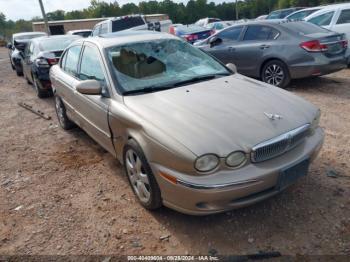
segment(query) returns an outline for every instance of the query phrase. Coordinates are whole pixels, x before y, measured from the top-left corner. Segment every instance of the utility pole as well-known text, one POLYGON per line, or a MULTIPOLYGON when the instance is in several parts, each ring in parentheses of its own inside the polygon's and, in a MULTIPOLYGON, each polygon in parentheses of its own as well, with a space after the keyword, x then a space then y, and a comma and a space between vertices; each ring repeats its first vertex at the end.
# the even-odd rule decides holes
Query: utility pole
POLYGON ((45 11, 44 6, 42 0, 39 0, 39 2, 43 18, 44 19, 45 29, 48 35, 50 35, 50 29, 49 31, 48 21, 45 11))
POLYGON ((236 19, 237 21, 239 17, 238 13, 239 15, 238 10, 238 0, 235 1, 235 7, 236 19))

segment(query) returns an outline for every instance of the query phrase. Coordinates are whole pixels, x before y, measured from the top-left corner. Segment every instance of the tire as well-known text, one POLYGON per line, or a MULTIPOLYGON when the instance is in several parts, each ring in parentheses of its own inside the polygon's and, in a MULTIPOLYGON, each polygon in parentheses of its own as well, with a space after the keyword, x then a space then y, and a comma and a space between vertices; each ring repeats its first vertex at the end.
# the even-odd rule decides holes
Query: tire
POLYGON ((59 124, 65 130, 69 130, 75 127, 75 124, 67 116, 65 107, 60 97, 56 95, 55 96, 55 108, 59 124))
POLYGON ((23 71, 20 67, 16 65, 15 68, 15 69, 17 76, 23 76, 23 71))
POLYGON ((265 82, 272 85, 282 88, 284 88, 288 86, 291 80, 288 67, 282 61, 278 60, 272 60, 265 63, 263 67, 261 73, 261 79, 265 82))
POLYGON ((149 210, 154 210, 160 208, 162 205, 161 192, 156 180, 150 167, 142 150, 135 140, 130 139, 124 148, 123 155, 124 166, 125 172, 127 176, 132 189, 140 204, 145 208, 149 210))
POLYGON ((44 98, 48 96, 48 92, 47 91, 43 91, 40 87, 39 81, 35 75, 33 75, 33 85, 35 90, 38 97, 39 98, 44 98))

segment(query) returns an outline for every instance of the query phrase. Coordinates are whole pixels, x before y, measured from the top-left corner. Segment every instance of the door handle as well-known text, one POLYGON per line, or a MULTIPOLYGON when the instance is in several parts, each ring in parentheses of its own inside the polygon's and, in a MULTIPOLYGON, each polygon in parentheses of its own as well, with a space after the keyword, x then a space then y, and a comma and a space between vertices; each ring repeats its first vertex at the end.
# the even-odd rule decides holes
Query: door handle
POLYGON ((230 52, 234 52, 236 49, 233 47, 228 47, 228 51, 230 52))
POLYGON ((267 49, 271 46, 270 45, 262 44, 264 45, 260 45, 260 49, 267 49))

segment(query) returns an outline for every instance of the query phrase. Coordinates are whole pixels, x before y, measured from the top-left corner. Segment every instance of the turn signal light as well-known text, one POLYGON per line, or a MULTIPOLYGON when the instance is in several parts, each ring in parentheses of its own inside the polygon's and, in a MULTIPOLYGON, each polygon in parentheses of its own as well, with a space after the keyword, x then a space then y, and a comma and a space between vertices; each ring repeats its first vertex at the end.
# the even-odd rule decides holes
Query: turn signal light
POLYGON ((174 177, 168 174, 161 172, 160 171, 160 176, 161 176, 165 179, 174 184, 177 184, 177 179, 174 177))

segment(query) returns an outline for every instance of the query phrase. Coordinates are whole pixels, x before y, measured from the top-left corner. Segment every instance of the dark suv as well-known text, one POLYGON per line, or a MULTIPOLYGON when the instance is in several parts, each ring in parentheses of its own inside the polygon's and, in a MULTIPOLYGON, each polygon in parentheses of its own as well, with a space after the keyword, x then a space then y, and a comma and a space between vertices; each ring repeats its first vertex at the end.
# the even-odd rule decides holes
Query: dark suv
POLYGON ((18 49, 24 49, 26 44, 29 40, 37 37, 46 36, 46 33, 40 32, 29 32, 25 33, 21 33, 13 34, 11 41, 7 46, 9 50, 9 54, 11 66, 14 71, 15 69, 18 76, 24 75, 23 74, 23 70, 21 64, 21 51, 18 49))

